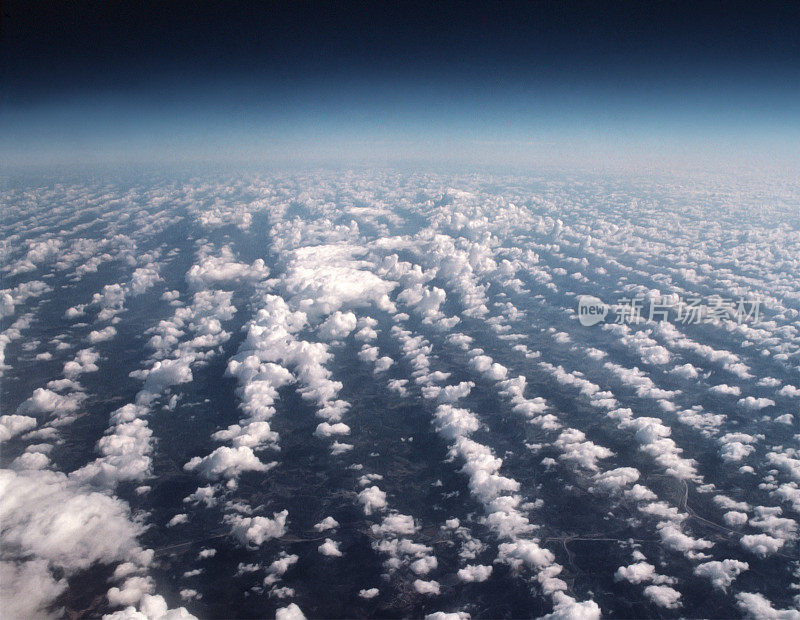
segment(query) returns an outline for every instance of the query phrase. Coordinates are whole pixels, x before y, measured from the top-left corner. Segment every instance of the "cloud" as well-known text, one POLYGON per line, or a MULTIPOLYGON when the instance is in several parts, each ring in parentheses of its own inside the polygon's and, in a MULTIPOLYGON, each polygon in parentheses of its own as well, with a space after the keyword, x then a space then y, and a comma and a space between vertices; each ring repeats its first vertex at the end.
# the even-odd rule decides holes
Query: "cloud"
POLYGON ((100 330, 94 330, 89 333, 88 339, 91 344, 96 344, 101 342, 105 342, 113 339, 117 332, 116 328, 112 326, 108 326, 100 330))
POLYGON ((56 579, 51 572, 46 560, 31 560, 19 562, 0 561, 0 608, 3 612, 3 616, 9 620, 25 620, 31 618, 54 619, 62 616, 62 610, 51 608, 60 595, 67 590, 68 584, 65 578, 56 579), (25 596, 19 596, 22 591, 25 596))
POLYGON ((376 486, 372 486, 362 490, 358 495, 358 500, 362 505, 365 515, 369 516, 375 512, 387 508, 386 493, 376 486))
POLYGON ((737 386, 732 386, 725 384, 721 384, 710 387, 708 392, 717 395, 726 395, 737 396, 741 395, 741 389, 737 386))
POLYGON ((64 364, 64 374, 66 378, 74 380, 80 375, 84 373, 95 372, 100 369, 96 364, 99 358, 99 354, 92 348, 78 351, 74 359, 64 364))
POLYGON ((763 534, 751 534, 745 535, 740 538, 740 544, 747 550, 760 558, 764 558, 778 552, 783 546, 785 541, 762 533, 763 534))
POLYGON ((40 470, 15 472, 0 469, 0 520, 3 524, 0 540, 5 556, 2 566, 3 608, 8 613, 8 609, 29 612, 48 606, 65 588, 65 581, 53 574, 69 576, 98 564, 108 565, 119 562, 131 562, 143 568, 152 561, 152 552, 141 548, 136 538, 144 532, 144 525, 133 518, 126 503, 98 492, 86 490, 61 473, 40 470), (25 583, 9 603, 7 588, 25 583), (31 596, 19 597, 18 593, 31 589, 31 596))
POLYGON ((194 492, 182 500, 186 503, 192 503, 196 504, 203 503, 207 508, 216 505, 217 501, 215 497, 216 488, 210 485, 205 487, 198 487, 194 492))
POLYGON ((272 519, 260 516, 252 517, 243 517, 239 515, 226 516, 226 520, 231 526, 231 535, 244 545, 257 547, 270 540, 283 536, 287 530, 286 525, 288 517, 288 509, 274 514, 272 519))
POLYGON ((4 442, 15 436, 32 429, 37 426, 37 420, 33 417, 14 414, 9 415, 4 415, 0 416, 0 442, 4 442))
POLYGON ((614 577, 615 581, 627 581, 631 583, 636 584, 651 582, 657 584, 674 583, 675 579, 658 574, 653 565, 646 562, 641 561, 625 566, 620 566, 615 573, 614 577))
POLYGON ((560 459, 576 463, 589 470, 594 471, 598 470, 597 460, 604 459, 613 456, 613 452, 603 446, 599 446, 586 439, 585 435, 582 431, 575 429, 567 429, 560 434, 554 444, 562 453, 560 459))
POLYGON ((181 513, 182 514, 177 514, 172 517, 166 525, 168 527, 174 527, 181 524, 188 523, 189 519, 187 514, 181 513))
POLYGON ((345 435, 350 433, 350 426, 340 422, 333 424, 327 422, 319 423, 314 432, 314 435, 318 437, 330 437, 336 435, 345 435))
POLYGON ((264 579, 263 582, 265 586, 270 586, 276 584, 280 579, 292 566, 298 562, 299 556, 292 554, 288 554, 285 552, 281 552, 280 557, 272 562, 267 569, 267 575, 264 579))
POLYGON ((476 416, 468 410, 447 405, 439 405, 434 416, 434 423, 437 430, 445 439, 452 441, 477 430, 480 424, 476 416))
POLYGON ((649 585, 644 590, 645 596, 658 606, 669 609, 675 609, 681 607, 681 593, 669 586, 663 585, 649 585))
POLYGON ((800 616, 800 612, 795 609, 787 609, 783 610, 775 609, 772 604, 763 594, 757 593, 742 592, 736 594, 737 605, 747 618, 755 620, 762 620, 766 619, 773 620, 794 620, 800 616))
POLYGON ((276 464, 263 464, 248 446, 239 446, 233 449, 223 445, 204 457, 194 457, 183 466, 186 471, 196 471, 208 479, 235 478, 245 471, 266 471, 276 464))
POLYGON ((464 582, 482 582, 487 580, 492 575, 493 567, 489 565, 468 565, 458 570, 457 574, 460 580, 464 582))
POLYGON ((601 616, 601 611, 599 606, 595 602, 591 600, 580 602, 562 592, 556 592, 553 594, 554 608, 552 613, 542 616, 541 620, 599 620, 601 616))
POLYGON ((281 608, 277 608, 275 616, 276 620, 305 620, 306 617, 298 605, 294 603, 290 603, 288 606, 281 608))
POLYGON ((394 313, 395 309, 387 294, 397 286, 397 282, 389 282, 368 270, 370 264, 355 257, 364 253, 364 249, 351 245, 322 244, 295 249, 288 253, 286 271, 281 283, 296 307, 312 316, 323 316, 344 308, 358 308, 373 305, 382 310, 394 313))
POLYGON ((319 327, 317 333, 322 340, 335 340, 345 338, 356 328, 357 322, 356 316, 351 312, 346 312, 336 311, 327 318, 319 327))
POLYGON ((450 385, 442 387, 438 386, 426 386, 421 389, 424 397, 431 399, 435 399, 439 402, 444 403, 452 403, 468 396, 471 391, 475 386, 474 382, 468 381, 463 381, 456 385, 450 385))
POLYGON ((335 529, 339 527, 339 523, 332 517, 328 516, 318 523, 314 525, 314 531, 321 532, 335 529))
POLYGON ((318 551, 323 555, 331 557, 342 557, 343 555, 339 548, 339 543, 329 538, 325 538, 325 542, 318 546, 318 551))
POLYGON ((203 289, 215 284, 232 283, 255 282, 268 278, 269 272, 262 259, 258 259, 250 265, 236 261, 230 249, 226 246, 221 251, 219 256, 201 256, 199 264, 193 265, 186 274, 186 282, 195 289, 203 289))
POLYGON ((751 411, 756 411, 770 406, 774 406, 776 404, 773 400, 766 398, 756 398, 752 396, 748 396, 745 398, 739 399, 738 403, 741 408, 751 411))
POLYGON ((747 523, 748 519, 748 515, 745 512, 729 511, 723 515, 724 522, 730 527, 740 527, 747 523))
POLYGON ((679 526, 674 523, 668 522, 662 522, 657 525, 662 542, 667 549, 683 553, 687 557, 691 559, 700 559, 706 556, 699 550, 708 549, 714 546, 713 542, 702 539, 695 539, 687 535, 681 531, 679 526))
POLYGON ((716 589, 726 590, 736 578, 740 574, 750 568, 747 563, 732 559, 727 559, 720 561, 713 561, 700 564, 694 568, 694 574, 708 579, 716 589))
POLYGON ((477 355, 471 359, 470 364, 471 368, 483 374, 486 378, 497 381, 505 379, 508 371, 506 367, 498 363, 493 362, 492 358, 486 355, 477 355))
POLYGON ((434 556, 423 556, 412 562, 410 565, 411 570, 418 575, 426 575, 438 567, 438 559, 434 556))
POLYGON ((436 581, 428 581, 417 579, 412 584, 416 592, 424 595, 435 596, 440 594, 440 584, 436 581))
POLYGON ((42 414, 47 413, 52 414, 57 418, 62 418, 78 410, 82 402, 86 399, 86 395, 81 393, 73 393, 65 395, 61 395, 49 389, 43 388, 37 388, 33 393, 31 397, 22 403, 17 410, 17 414, 42 414))
POLYGON ((278 439, 278 433, 272 431, 269 423, 265 421, 254 421, 242 426, 236 424, 229 426, 227 429, 218 431, 212 434, 212 438, 219 441, 231 441, 234 447, 246 446, 253 449, 257 449, 266 446, 276 446, 278 439))
POLYGON ((358 594, 360 598, 365 599, 370 599, 374 598, 378 596, 380 592, 378 588, 370 588, 368 589, 364 589, 360 590, 358 594))
POLYGON ((372 532, 376 535, 383 536, 390 535, 397 536, 414 534, 418 529, 412 516, 398 513, 393 513, 383 517, 381 524, 372 526, 372 532))
POLYGON ((623 467, 596 474, 594 480, 596 488, 607 492, 616 493, 620 492, 623 488, 639 479, 640 474, 637 469, 630 467, 623 467))

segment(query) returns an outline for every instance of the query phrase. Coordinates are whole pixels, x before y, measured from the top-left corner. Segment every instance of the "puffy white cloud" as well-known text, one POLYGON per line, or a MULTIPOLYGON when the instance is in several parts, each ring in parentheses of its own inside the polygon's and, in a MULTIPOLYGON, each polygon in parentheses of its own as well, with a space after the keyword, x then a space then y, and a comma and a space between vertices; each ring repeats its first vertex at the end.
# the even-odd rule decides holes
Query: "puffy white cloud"
POLYGON ((250 447, 242 445, 234 448, 223 446, 218 448, 205 457, 194 457, 183 466, 186 471, 196 471, 208 479, 235 478, 245 471, 266 471, 276 464, 265 464, 261 462, 250 447))
POLYGON ((795 480, 800 481, 800 459, 792 455, 792 450, 784 452, 772 451, 766 455, 766 461, 776 468, 783 471, 788 475, 795 480))
POLYGON ((137 604, 145 595, 152 594, 154 587, 152 579, 144 576, 131 576, 125 579, 121 587, 111 587, 107 593, 107 597, 111 606, 131 606, 137 604))
POLYGON ((776 392, 777 395, 786 397, 795 398, 800 398, 800 388, 796 387, 792 385, 786 385, 776 392))
POLYGON ((314 531, 321 532, 331 530, 339 527, 339 523, 332 517, 328 516, 318 523, 314 525, 314 531))
POLYGON ((440 386, 426 386, 422 388, 422 393, 426 398, 435 399, 442 403, 452 403, 468 396, 475 384, 470 381, 463 381, 456 385, 440 386))
POLYGON ((644 486, 636 483, 631 489, 625 491, 625 496, 635 501, 652 501, 657 499, 657 496, 651 490, 644 486))
POLYGON ((33 417, 14 414, 9 415, 4 415, 0 416, 0 442, 4 442, 15 436, 32 429, 36 427, 38 421, 33 417))
POLYGON ((763 594, 757 593, 742 592, 736 594, 737 605, 747 618, 755 620, 796 620, 800 617, 800 613, 795 609, 775 609, 772 604, 763 594))
POLYGON ((689 363, 681 365, 672 367, 669 372, 678 376, 685 379, 696 379, 699 375, 700 370, 696 367, 689 363))
POLYGON ((741 393, 741 389, 737 386, 733 386, 725 384, 721 384, 713 386, 709 389, 710 393, 717 395, 724 395, 739 396, 741 393))
POLYGON ((126 290, 123 285, 117 283, 104 286, 101 293, 94 293, 91 304, 101 307, 97 317, 98 321, 107 321, 112 319, 123 310, 126 294, 126 290))
POLYGON ((127 504, 118 499, 80 487, 63 474, 43 470, 15 472, 0 469, 0 520, 3 524, 0 541, 7 555, 2 565, 3 608, 5 613, 26 612, 41 617, 36 611, 49 605, 66 587, 66 581, 53 577, 52 571, 57 570, 68 576, 98 563, 132 562, 140 566, 149 565, 153 553, 140 548, 137 538, 144 530, 144 525, 133 519, 127 504), (15 597, 8 597, 8 589, 16 586, 22 589, 14 589, 15 597), (19 597, 18 592, 31 590, 31 596, 19 597))
POLYGON ((124 609, 104 616, 108 620, 151 620, 155 619, 172 620, 193 620, 196 618, 183 607, 173 609, 169 609, 165 599, 159 595, 143 594, 139 604, 139 608, 138 612, 132 605, 124 609))
POLYGON ((112 326, 107 326, 100 330, 94 330, 89 333, 88 337, 89 343, 95 344, 113 339, 117 332, 116 328, 112 326))
POLYGON ((299 556, 292 554, 291 555, 281 551, 280 557, 271 563, 267 570, 267 575, 264 579, 263 582, 265 586, 270 586, 276 584, 280 579, 292 566, 298 562, 299 556))
POLYGON ((458 570, 457 574, 460 580, 466 582, 482 582, 487 580, 491 575, 494 568, 490 565, 468 565, 458 570))
POLYGON ((720 450, 720 455, 723 460, 730 462, 738 462, 755 451, 755 447, 752 444, 757 442, 757 438, 743 433, 728 433, 719 439, 721 445, 720 450))
POLYGON ((623 467, 596 474, 594 480, 596 488, 607 492, 618 493, 625 487, 639 479, 640 474, 637 469, 630 467, 623 467))
POLYGON ((26 620, 30 618, 40 618, 44 619, 61 617, 61 610, 51 608, 55 601, 67 588, 68 584, 65 578, 56 579, 48 567, 48 562, 44 560, 32 560, 18 562, 0 561, 0 605, 4 618, 11 620, 26 620), (25 596, 19 596, 23 591, 25 596))
POLYGON ((226 521, 231 524, 231 535, 244 544, 250 546, 259 546, 268 541, 283 536, 287 530, 286 525, 288 517, 288 509, 274 514, 272 519, 260 516, 250 517, 243 517, 239 514, 226 517, 226 521))
POLYGON ((370 516, 373 512, 382 510, 387 507, 386 494, 377 486, 372 486, 362 490, 358 495, 358 500, 362 505, 365 514, 370 516))
POLYGON ((262 259, 258 259, 250 265, 239 262, 235 259, 229 247, 225 246, 220 252, 219 256, 201 255, 199 263, 192 266, 186 275, 186 282, 195 289, 208 288, 213 284, 255 282, 268 278, 269 272, 262 259))
POLYGON ((423 322, 429 323, 443 316, 439 309, 446 299, 446 294, 443 289, 436 287, 429 287, 416 283, 411 287, 404 290, 397 295, 397 300, 412 308, 417 313, 423 317, 423 322))
POLYGON ((324 340, 335 340, 344 338, 350 334, 356 328, 357 322, 355 314, 351 312, 342 312, 337 310, 326 319, 319 327, 317 332, 320 338, 324 340))
POLYGON ((740 544, 747 550, 760 558, 764 558, 777 552, 783 547, 785 541, 762 533, 763 534, 751 534, 745 535, 740 538, 740 544))
POLYGON ((725 523, 730 527, 740 527, 748 522, 748 516, 745 512, 731 511, 727 511, 723 516, 725 523))
POLYGON ((291 603, 287 606, 276 610, 276 620, 305 620, 306 617, 299 606, 295 603, 291 603))
POLYGON ((371 529, 375 535, 383 536, 390 535, 398 536, 403 535, 411 535, 417 531, 417 527, 412 516, 398 513, 393 513, 384 516, 380 525, 373 525, 371 529))
POLYGON ((547 549, 540 547, 536 541, 530 540, 516 540, 518 541, 501 543, 498 548, 498 559, 503 561, 513 566, 520 566, 524 564, 531 567, 542 568, 549 566, 554 562, 555 557, 553 553, 547 549))
POLYGON ((318 546, 318 551, 323 555, 333 557, 342 557, 344 553, 340 552, 339 543, 327 537, 322 544, 318 546))
POLYGON ((231 441, 234 447, 244 446, 255 449, 268 445, 277 445, 278 434, 271 430, 270 424, 265 421, 254 421, 242 426, 235 424, 230 426, 226 429, 218 431, 212 434, 212 438, 221 441, 231 441))
POLYGON ((508 371, 506 367, 498 363, 493 362, 492 358, 486 355, 477 355, 471 359, 470 366, 476 371, 481 373, 489 379, 497 381, 505 379, 508 371))
POLYGON ((131 295, 136 296, 141 295, 161 280, 158 270, 158 264, 151 263, 145 266, 137 268, 132 274, 129 288, 131 295))
POLYGON ((72 393, 65 395, 61 395, 49 389, 43 388, 37 388, 33 393, 31 397, 22 403, 17 410, 17 414, 41 414, 48 413, 57 418, 63 418, 73 413, 78 410, 81 404, 85 399, 87 395, 80 393, 72 393))
POLYGON ((690 559, 703 558, 706 556, 700 551, 714 546, 713 542, 703 539, 695 539, 681 531, 680 527, 674 523, 670 522, 662 522, 657 525, 662 541, 665 547, 671 550, 683 553, 690 559))
POLYGON ((645 596, 658 606, 669 609, 673 609, 681 607, 681 593, 670 586, 662 585, 649 585, 644 590, 645 596))
POLYGON ((172 517, 167 524, 167 527, 173 527, 182 524, 187 523, 189 519, 187 514, 181 513, 182 514, 177 514, 172 517))
POLYGON ((438 559, 434 556, 423 556, 412 562, 410 565, 411 570, 418 575, 426 575, 438 567, 438 559))
POLYGON ((99 354, 93 348, 78 351, 74 359, 64 364, 64 374, 66 378, 74 380, 81 374, 91 372, 95 372, 100 369, 96 364, 99 358, 99 354))
POLYGON ((413 586, 416 592, 425 595, 431 596, 440 594, 440 584, 435 580, 428 581, 417 579, 413 582, 413 586))
POLYGON ((748 396, 745 398, 739 399, 738 403, 741 408, 751 411, 756 411, 770 406, 774 406, 776 404, 773 400, 766 398, 756 398, 752 396, 748 396))
POLYGON ((434 423, 438 431, 448 440, 455 440, 478 429, 480 424, 476 416, 468 410, 447 405, 441 405, 437 407, 434 417, 434 423))
POLYGON ((368 589, 364 589, 360 590, 358 594, 360 598, 365 599, 370 599, 374 598, 378 596, 380 592, 378 588, 370 588, 368 589))
POLYGON ((375 360, 374 367, 374 373, 376 374, 384 372, 394 365, 394 360, 386 355, 375 360))
POLYGON ((131 372, 132 377, 144 380, 143 390, 154 395, 160 393, 168 387, 191 382, 193 377, 190 365, 190 360, 184 359, 170 359, 156 361, 150 369, 131 372))
POLYGON ((615 581, 628 581, 635 584, 650 582, 657 584, 674 583, 674 579, 658 574, 655 569, 655 566, 644 561, 640 561, 626 566, 620 566, 614 574, 615 581))
POLYGON ((47 468, 50 464, 50 460, 48 456, 40 452, 25 452, 11 462, 10 467, 16 470, 37 470, 47 468))
POLYGON ((560 459, 576 463, 592 471, 598 471, 597 460, 612 457, 614 453, 606 447, 597 445, 586 439, 585 435, 582 431, 575 429, 567 429, 560 434, 554 444, 562 453, 560 459))
POLYGON ((330 437, 334 435, 345 435, 350 433, 350 426, 340 422, 333 424, 326 422, 319 423, 313 434, 318 437, 330 437))
POLYGON ((210 485, 203 487, 198 487, 195 492, 194 492, 182 500, 186 503, 192 503, 196 504, 203 503, 207 508, 216 505, 217 501, 215 497, 216 488, 210 485))
POLYGON ((554 606, 553 612, 542 617, 542 620, 599 620, 601 613, 600 607, 595 602, 591 600, 580 602, 560 591, 553 594, 554 606))
POLYGON ((282 285, 300 309, 311 315, 322 316, 344 308, 354 308, 374 305, 380 309, 391 312, 396 309, 387 296, 398 284, 388 281, 368 270, 369 264, 355 257, 365 252, 362 248, 350 245, 323 244, 298 248, 288 253, 288 262, 282 285))
POLYGON ((737 576, 750 568, 747 563, 732 559, 726 559, 721 561, 712 561, 700 564, 694 568, 694 574, 708 579, 715 588, 723 590, 730 586, 737 576))

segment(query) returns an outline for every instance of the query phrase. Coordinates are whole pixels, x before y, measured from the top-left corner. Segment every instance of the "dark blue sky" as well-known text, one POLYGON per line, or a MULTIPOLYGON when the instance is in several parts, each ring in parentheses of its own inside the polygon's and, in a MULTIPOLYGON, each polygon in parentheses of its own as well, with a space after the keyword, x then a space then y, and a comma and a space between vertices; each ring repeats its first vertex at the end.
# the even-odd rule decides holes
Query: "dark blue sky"
POLYGON ((800 8, 797 3, 719 3, 573 2, 453 4, 441 3, 169 2, 7 2, 3 4, 1 148, 3 160, 26 163, 122 161, 126 162, 201 161, 315 163, 335 161, 537 165, 542 163, 602 165, 607 162, 659 165, 779 164, 798 159, 796 143, 800 142, 800 8))

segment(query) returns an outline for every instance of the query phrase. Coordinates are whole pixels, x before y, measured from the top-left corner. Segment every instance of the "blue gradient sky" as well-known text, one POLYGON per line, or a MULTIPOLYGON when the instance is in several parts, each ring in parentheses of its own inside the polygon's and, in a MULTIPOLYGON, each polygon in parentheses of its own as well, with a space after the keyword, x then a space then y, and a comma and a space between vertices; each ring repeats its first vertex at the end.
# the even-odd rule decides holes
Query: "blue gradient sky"
POLYGON ((180 3, 102 3, 24 4, 11 2, 3 7, 3 95, 0 113, 0 155, 6 164, 201 162, 321 164, 334 163, 535 166, 731 167, 735 166, 796 167, 800 161, 800 9, 793 4, 489 3, 482 6, 405 4, 401 10, 387 4, 320 4, 180 3))

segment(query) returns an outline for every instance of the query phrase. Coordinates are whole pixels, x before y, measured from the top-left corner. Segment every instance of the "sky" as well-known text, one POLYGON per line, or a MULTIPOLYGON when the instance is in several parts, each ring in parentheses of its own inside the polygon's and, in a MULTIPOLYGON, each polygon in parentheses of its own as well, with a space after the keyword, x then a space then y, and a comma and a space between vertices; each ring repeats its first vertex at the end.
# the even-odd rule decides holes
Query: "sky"
POLYGON ((7 165, 200 162, 274 164, 440 164, 533 167, 545 165, 732 168, 739 166, 790 167, 800 164, 800 5, 794 3, 486 2, 479 5, 438 3, 69 2, 11 2, 2 7, 2 97, 0 101, 0 158, 7 165))

